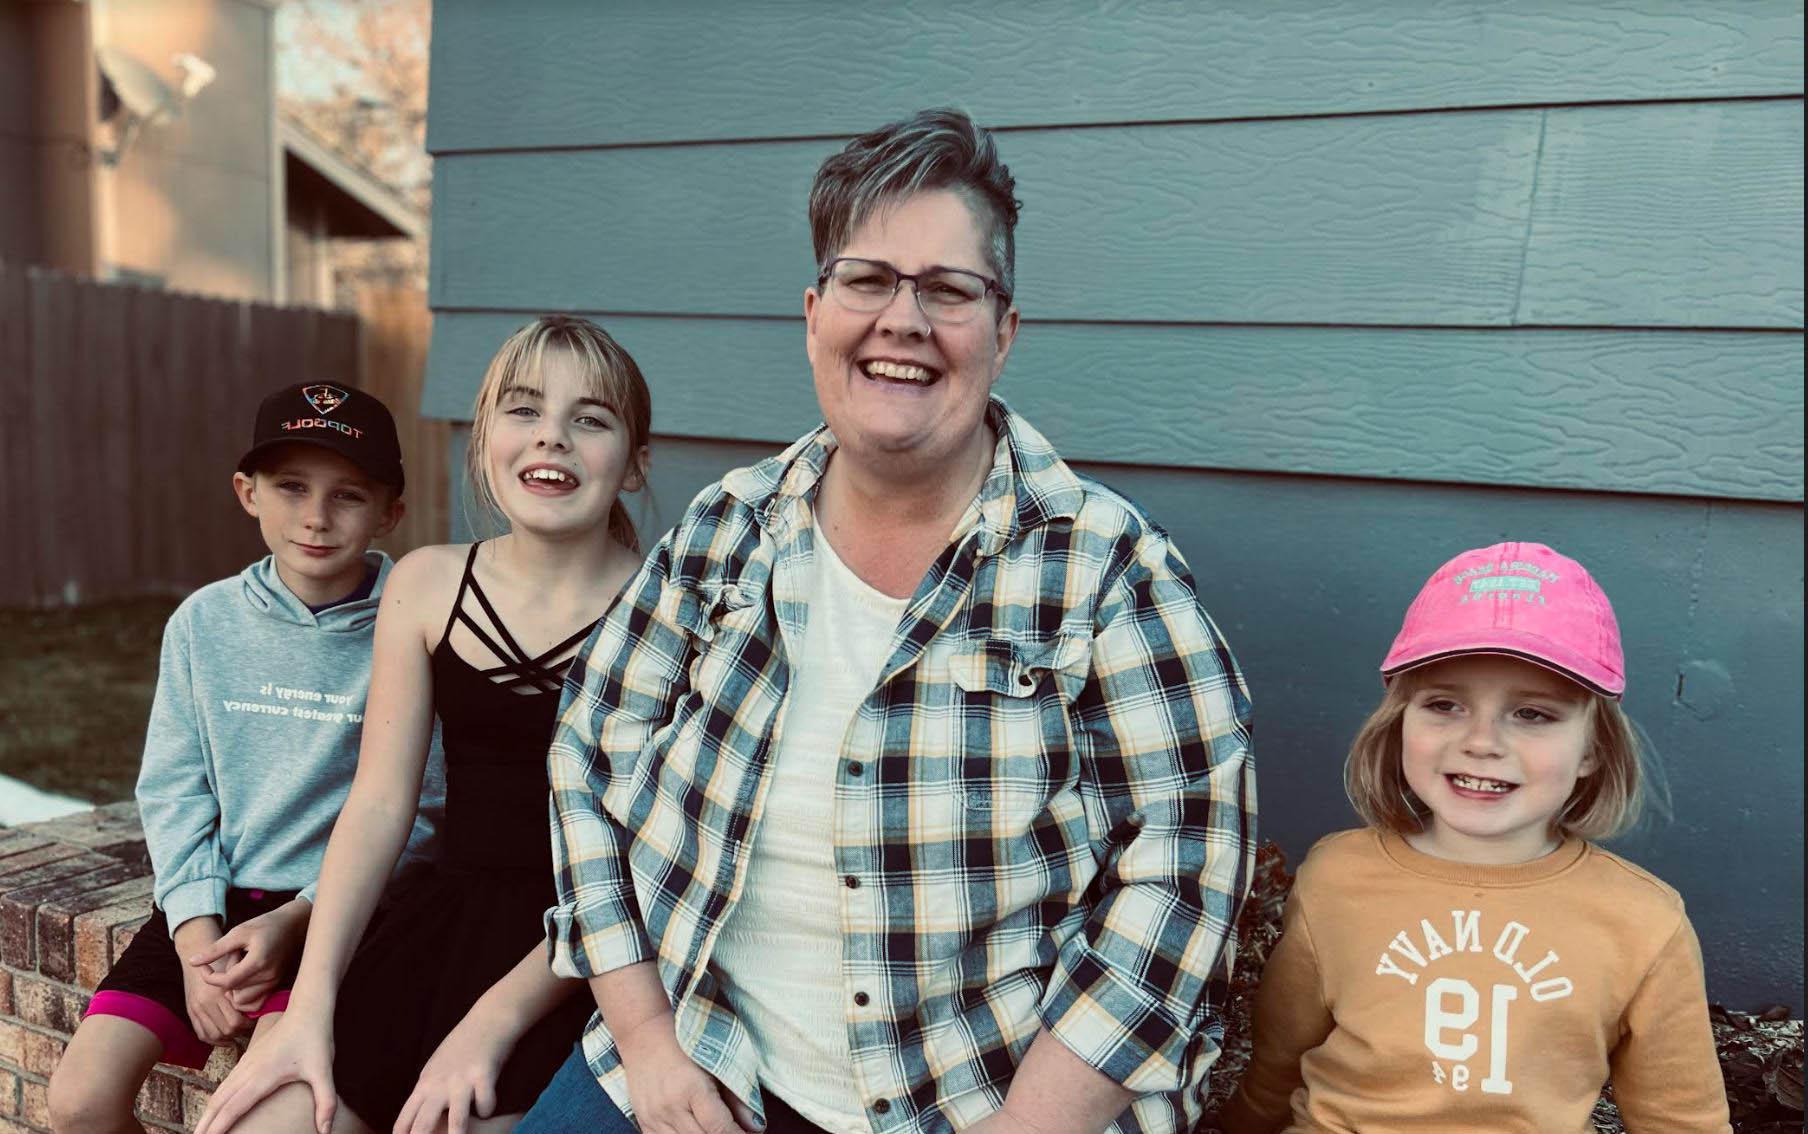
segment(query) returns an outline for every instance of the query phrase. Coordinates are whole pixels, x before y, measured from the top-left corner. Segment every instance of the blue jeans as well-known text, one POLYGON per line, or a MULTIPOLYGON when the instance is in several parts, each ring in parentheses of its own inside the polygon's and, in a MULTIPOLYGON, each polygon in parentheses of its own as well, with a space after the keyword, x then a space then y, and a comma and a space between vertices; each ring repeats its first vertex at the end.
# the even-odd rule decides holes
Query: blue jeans
MULTIPOLYGON (((638 1127, 621 1113, 590 1071, 580 1041, 515 1129, 515 1134, 638 1134, 638 1127)), ((822 1134, 821 1130, 800 1116, 768 1089, 762 1092, 766 1113, 765 1134, 822 1134)))
POLYGON ((556 1073, 517 1126, 515 1134, 639 1134, 636 1125, 619 1110, 591 1073, 580 1042, 556 1073))

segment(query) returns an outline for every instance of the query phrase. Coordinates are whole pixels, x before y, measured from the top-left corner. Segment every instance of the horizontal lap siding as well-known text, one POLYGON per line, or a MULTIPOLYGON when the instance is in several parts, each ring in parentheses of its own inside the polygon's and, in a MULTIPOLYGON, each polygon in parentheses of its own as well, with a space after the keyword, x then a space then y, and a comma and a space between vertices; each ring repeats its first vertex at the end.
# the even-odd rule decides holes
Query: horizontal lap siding
POLYGON ((1795 101, 1559 109, 1548 111, 1517 323, 1803 327, 1803 102, 1795 101))
MULTIPOLYGON (((998 390, 1073 459, 1135 464, 1790 500, 1803 496, 1803 355, 1800 337, 1785 334, 1558 331, 1481 331, 1025 324, 998 390)), ((680 319, 597 316, 640 363, 652 386, 655 430, 670 435, 784 443, 820 421, 809 378, 800 319, 680 319)), ((441 312, 435 325, 426 413, 453 419, 467 417, 483 361, 524 318, 520 313, 441 312)))
MULTIPOLYGON (((1026 132, 1000 139, 1026 205, 1018 232, 1019 302, 1028 317, 1047 320, 1501 326, 1523 323, 1802 327, 1802 102, 1778 100, 1705 106, 1591 107, 1550 113, 1534 110, 1026 132)), ((810 141, 439 157, 433 301, 438 308, 569 309, 695 315, 795 315, 814 272, 804 206, 813 171, 838 143, 810 141)))
POLYGON ((815 0, 737 4, 690 0, 655 6, 438 0, 435 15, 429 144, 437 152, 852 134, 932 101, 959 105, 993 126, 1012 127, 1356 113, 1434 108, 1798 94, 1804 89, 1802 5, 1784 0, 1590 0, 1527 0, 1506 6, 1488 0, 1398 4, 1247 1, 1215 4, 1030 0, 826 8, 815 0))
MULTIPOLYGON (((1774 100, 1680 106, 1598 107, 1017 133, 1000 141, 1027 203, 1019 234, 1019 293, 1027 321, 1002 389, 1077 456, 1123 462, 1785 500, 1802 499, 1801 101, 1774 100), (1651 330, 1550 330, 1620 323, 1651 330), (1542 324, 1517 334, 1469 329, 1542 324)), ((488 350, 534 310, 589 310, 618 331, 652 376, 661 428, 692 436, 776 440, 812 423, 796 316, 812 269, 803 203, 811 174, 833 140, 441 156, 434 275, 440 327, 430 361, 428 412, 464 417, 488 350)))

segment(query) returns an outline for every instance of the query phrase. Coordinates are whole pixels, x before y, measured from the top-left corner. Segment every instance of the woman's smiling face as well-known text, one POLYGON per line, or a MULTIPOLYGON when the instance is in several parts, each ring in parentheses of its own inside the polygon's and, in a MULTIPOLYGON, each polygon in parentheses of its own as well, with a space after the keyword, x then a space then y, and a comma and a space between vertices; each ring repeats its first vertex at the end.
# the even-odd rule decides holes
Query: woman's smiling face
MULTIPOLYGON (((997 295, 988 295, 972 318, 956 325, 929 321, 919 305, 913 285, 906 281, 883 309, 871 312, 854 311, 837 300, 832 283, 805 291, 806 343, 820 408, 844 453, 881 467, 901 457, 913 465, 952 463, 983 435, 989 391, 1005 364, 1019 321, 1015 306, 999 317, 997 295)), ((875 211, 835 255, 885 262, 904 274, 918 274, 934 268, 954 268, 993 277, 984 252, 984 229, 963 196, 951 190, 922 191, 875 211)))

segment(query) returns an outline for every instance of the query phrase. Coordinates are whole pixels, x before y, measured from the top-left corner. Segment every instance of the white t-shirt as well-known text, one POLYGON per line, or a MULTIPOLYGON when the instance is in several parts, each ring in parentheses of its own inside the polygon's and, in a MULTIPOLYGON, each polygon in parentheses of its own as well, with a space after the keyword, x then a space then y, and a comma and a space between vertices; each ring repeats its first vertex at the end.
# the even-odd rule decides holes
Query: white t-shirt
POLYGON ((728 1000, 750 1032, 761 1061, 760 1081, 806 1119, 827 1131, 865 1134, 869 1129, 853 1069, 847 1035, 848 990, 843 985, 839 886, 833 858, 833 795, 843 740, 860 704, 874 688, 908 599, 889 597, 863 581, 839 559, 818 528, 803 649, 791 662, 791 678, 769 786, 740 901, 724 923, 711 963, 724 979, 728 1000))

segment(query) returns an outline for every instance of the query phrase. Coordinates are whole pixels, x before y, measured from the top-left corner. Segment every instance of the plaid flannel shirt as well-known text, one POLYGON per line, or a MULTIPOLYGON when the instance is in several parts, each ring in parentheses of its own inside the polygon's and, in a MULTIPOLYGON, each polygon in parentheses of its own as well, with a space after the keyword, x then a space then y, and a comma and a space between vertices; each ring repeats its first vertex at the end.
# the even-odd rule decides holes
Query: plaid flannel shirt
MULTIPOLYGON (((1187 567, 1164 533, 1122 497, 1073 473, 1039 434, 996 399, 988 412, 1000 438, 990 474, 905 610, 877 683, 849 725, 832 785, 847 1032, 855 1076, 873 1132, 959 1129, 998 1109, 1024 1051, 1043 1027, 1091 1065, 1142 1096, 1117 1122, 1122 1130, 1185 1131, 1198 1119, 1235 945, 1233 927, 1253 869, 1256 807, 1246 688, 1229 650, 1199 604, 1187 567)), ((787 651, 802 644, 816 535, 810 504, 835 443, 826 428, 703 491, 657 547, 574 663, 549 758, 558 903, 546 916, 554 972, 583 978, 652 959, 675 1007, 677 1039, 694 1060, 762 1113, 757 1055, 709 959, 740 894, 759 825, 788 682, 787 651)), ((626 1113, 626 1081, 607 1024, 594 1015, 583 1040, 590 1069, 626 1113)))

